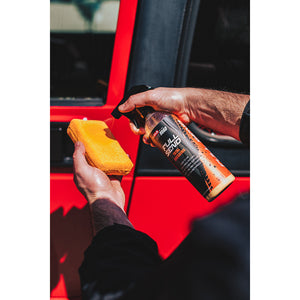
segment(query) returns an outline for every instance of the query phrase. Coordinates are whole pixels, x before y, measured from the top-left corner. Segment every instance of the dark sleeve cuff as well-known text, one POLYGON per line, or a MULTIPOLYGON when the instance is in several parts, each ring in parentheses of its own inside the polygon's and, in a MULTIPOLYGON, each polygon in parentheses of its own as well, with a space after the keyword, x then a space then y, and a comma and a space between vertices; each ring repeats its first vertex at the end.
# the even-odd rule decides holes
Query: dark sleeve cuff
POLYGON ((240 126, 239 136, 242 143, 249 146, 250 144, 250 99, 244 109, 241 121, 240 126))

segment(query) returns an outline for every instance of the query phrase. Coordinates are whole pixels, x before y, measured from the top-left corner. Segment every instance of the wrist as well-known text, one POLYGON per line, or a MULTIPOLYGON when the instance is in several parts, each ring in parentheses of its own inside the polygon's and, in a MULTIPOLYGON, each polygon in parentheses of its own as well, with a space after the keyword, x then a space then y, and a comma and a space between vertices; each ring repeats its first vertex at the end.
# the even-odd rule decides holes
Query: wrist
POLYGON ((116 205, 122 210, 124 211, 125 199, 124 193, 118 192, 119 191, 109 192, 105 192, 101 191, 101 192, 90 193, 86 194, 85 198, 86 198, 89 203, 89 205, 91 205, 97 201, 110 201, 110 202, 115 204, 116 205))
POLYGON ((202 125, 215 131, 235 138, 239 140, 239 128, 244 108, 249 99, 249 95, 240 94, 206 89, 191 88, 188 92, 186 103, 190 119, 198 124, 202 125))

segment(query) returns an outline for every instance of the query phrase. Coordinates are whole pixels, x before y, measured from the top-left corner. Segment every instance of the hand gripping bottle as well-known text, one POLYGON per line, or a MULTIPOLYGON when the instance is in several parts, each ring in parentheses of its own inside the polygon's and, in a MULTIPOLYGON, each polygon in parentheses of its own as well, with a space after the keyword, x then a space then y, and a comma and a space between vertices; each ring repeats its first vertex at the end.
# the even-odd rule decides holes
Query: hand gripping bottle
POLYGON ((119 118, 123 115, 130 119, 134 123, 137 128, 141 127, 145 127, 146 135, 148 135, 152 142, 173 164, 191 183, 208 201, 212 201, 221 193, 233 182, 235 178, 231 173, 197 138, 175 115, 164 112, 155 111, 152 107, 147 106, 138 108, 132 111, 125 113, 121 113, 118 109, 119 105, 125 102, 131 95, 152 89, 151 87, 143 85, 133 87, 127 92, 124 97, 112 113, 112 117, 119 118))

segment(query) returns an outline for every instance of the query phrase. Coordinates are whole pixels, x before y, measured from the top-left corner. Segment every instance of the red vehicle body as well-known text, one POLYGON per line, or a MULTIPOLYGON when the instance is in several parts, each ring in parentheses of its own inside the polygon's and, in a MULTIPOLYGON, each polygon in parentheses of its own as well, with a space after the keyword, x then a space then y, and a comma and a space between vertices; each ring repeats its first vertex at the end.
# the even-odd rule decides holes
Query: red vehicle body
MULTIPOLYGON (((123 96, 134 70, 129 75, 129 68, 133 58, 133 44, 138 35, 136 26, 140 23, 136 22, 137 10, 142 9, 138 4, 137 0, 120 1, 120 6, 112 58, 106 103, 101 106, 84 106, 52 105, 50 120, 52 125, 66 124, 74 118, 84 118, 96 120, 106 120, 112 132, 123 148, 129 155, 135 166, 131 173, 123 178, 122 183, 126 197, 126 210, 130 220, 136 229, 145 232, 157 242, 160 254, 164 257, 168 256, 189 233, 191 223, 193 219, 206 216, 225 204, 230 203, 235 197, 241 193, 249 191, 250 185, 249 170, 238 172, 235 182, 215 200, 211 203, 207 202, 185 178, 171 172, 159 172, 154 174, 145 170, 137 171, 138 162, 141 157, 141 148, 145 146, 140 142, 140 138, 132 133, 128 125, 128 121, 124 116, 119 120, 113 120, 110 114, 123 96)), ((51 196, 50 200, 51 228, 51 299, 80 299, 80 285, 78 273, 78 269, 83 259, 83 254, 92 239, 92 229, 88 206, 86 201, 74 185, 71 166, 55 166, 51 167, 51 196)), ((151 81, 142 83, 152 85, 151 81)), ((247 151, 241 147, 239 151, 247 151)), ((219 157, 222 163, 227 164, 219 157)), ((229 144, 229 156, 231 150, 229 144)))

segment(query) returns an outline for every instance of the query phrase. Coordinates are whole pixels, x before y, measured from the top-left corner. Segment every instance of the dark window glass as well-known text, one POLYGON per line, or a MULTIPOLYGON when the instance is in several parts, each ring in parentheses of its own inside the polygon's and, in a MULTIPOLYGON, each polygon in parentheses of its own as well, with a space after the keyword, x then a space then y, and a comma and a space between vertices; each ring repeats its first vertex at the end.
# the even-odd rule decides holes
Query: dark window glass
POLYGON ((188 73, 187 86, 217 89, 241 93, 250 93, 250 0, 201 0, 200 5, 191 54, 188 73))

